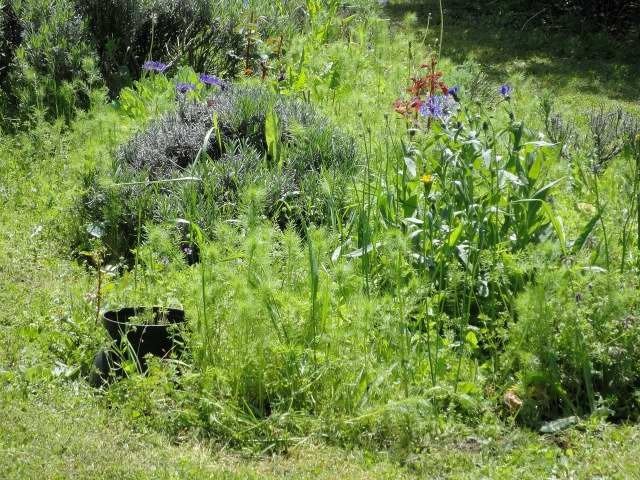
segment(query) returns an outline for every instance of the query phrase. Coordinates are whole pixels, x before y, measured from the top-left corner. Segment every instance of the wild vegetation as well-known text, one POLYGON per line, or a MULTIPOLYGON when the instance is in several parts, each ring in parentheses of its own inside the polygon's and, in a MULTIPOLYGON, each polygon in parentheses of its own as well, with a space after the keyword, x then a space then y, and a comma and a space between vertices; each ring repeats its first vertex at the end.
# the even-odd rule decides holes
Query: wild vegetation
MULTIPOLYGON (((0 279, 0 386, 0 465, 10 478, 75 476, 114 478, 358 477, 625 478, 633 477, 640 398, 640 122, 638 60, 615 51, 637 43, 636 2, 620 2, 617 11, 600 12, 597 2, 544 2, 539 11, 502 15, 521 2, 502 0, 494 12, 470 2, 358 1, 144 1, 0 0, 0 200, 0 279), (170 329, 177 347, 166 356, 139 359, 131 342, 114 343, 100 323, 106 311, 149 306, 184 310, 186 321, 170 329), (108 433, 132 449, 106 456, 95 439, 108 433), (98 370, 100 357, 114 363, 113 375, 98 370), (146 470, 122 470, 125 464, 145 465, 146 470)), ((131 323, 150 328, 163 321, 138 311, 131 323)))

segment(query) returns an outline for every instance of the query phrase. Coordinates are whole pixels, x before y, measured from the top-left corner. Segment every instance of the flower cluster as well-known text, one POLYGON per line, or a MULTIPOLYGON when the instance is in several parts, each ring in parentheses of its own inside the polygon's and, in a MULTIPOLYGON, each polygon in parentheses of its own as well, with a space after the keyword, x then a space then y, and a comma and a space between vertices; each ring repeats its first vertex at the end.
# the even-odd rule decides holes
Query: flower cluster
POLYGON ((192 91, 195 89, 195 85, 191 83, 179 83, 176 85, 176 89, 179 93, 184 94, 189 93, 187 92, 192 91))
MULTIPOLYGON (((203 84, 207 86, 218 86, 224 89, 226 85, 224 81, 213 75, 207 74, 200 74, 199 81, 203 84)), ((176 89, 180 94, 185 94, 191 91, 195 90, 196 86, 192 83, 179 83, 176 85, 176 89)))
POLYGON ((506 99, 509 99, 513 90, 511 86, 507 84, 504 84, 499 87, 498 91, 501 96, 506 99))
POLYGON ((444 112, 444 97, 441 95, 434 95, 429 97, 428 97, 427 101, 422 103, 419 109, 419 113, 424 117, 441 118, 444 112))
MULTIPOLYGON (((427 71, 423 76, 411 78, 411 83, 407 91, 410 95, 409 99, 398 98, 394 103, 394 111, 413 122, 415 126, 420 126, 421 119, 426 119, 427 129, 431 126, 434 119, 445 124, 455 115, 459 108, 459 100, 460 86, 448 86, 443 80, 443 73, 437 69, 437 59, 433 58, 430 62, 420 66, 427 71)), ((498 92, 506 101, 510 100, 513 89, 509 84, 503 84, 498 88, 498 92)))
POLYGON ((447 122, 452 115, 457 111, 457 103, 459 90, 458 86, 449 87, 442 79, 443 73, 437 69, 437 59, 433 58, 429 63, 420 66, 428 71, 423 76, 411 79, 411 84, 407 91, 412 97, 407 100, 399 99, 395 102, 394 107, 396 112, 406 117, 412 117, 417 120, 421 117, 447 122))
MULTIPOLYGON (((206 86, 217 86, 223 89, 227 86, 223 80, 212 74, 202 73, 199 77, 199 81, 206 86)), ((142 67, 145 71, 149 72, 164 73, 169 68, 168 64, 158 61, 149 60, 144 63, 142 67)), ((180 94, 185 94, 196 89, 196 87, 193 83, 185 82, 176 84, 176 89, 180 94)))
POLYGON ((208 86, 218 86, 222 88, 225 86, 224 81, 219 78, 213 75, 209 74, 203 74, 205 73, 201 74, 199 78, 200 82, 208 86))
POLYGON ((443 74, 441 71, 436 70, 437 64, 437 60, 433 58, 429 64, 422 64, 421 68, 427 69, 427 73, 422 77, 412 78, 412 85, 409 87, 408 92, 415 96, 419 97, 426 94, 433 95, 437 92, 440 92, 445 95, 448 94, 449 88, 442 80, 443 74))
POLYGON ((164 63, 157 61, 153 61, 149 60, 151 61, 146 61, 143 65, 143 70, 147 71, 151 71, 159 73, 163 73, 168 69, 168 65, 164 63))

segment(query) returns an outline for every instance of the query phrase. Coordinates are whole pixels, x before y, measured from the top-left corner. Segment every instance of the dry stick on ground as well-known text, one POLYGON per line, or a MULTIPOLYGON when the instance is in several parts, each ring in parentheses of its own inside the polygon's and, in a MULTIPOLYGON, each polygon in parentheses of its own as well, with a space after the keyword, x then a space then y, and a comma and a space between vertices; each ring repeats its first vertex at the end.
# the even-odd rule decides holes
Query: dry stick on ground
POLYGON ((546 11, 546 7, 545 7, 525 21, 520 31, 523 32, 528 23, 530 22, 541 14, 545 11, 546 11))

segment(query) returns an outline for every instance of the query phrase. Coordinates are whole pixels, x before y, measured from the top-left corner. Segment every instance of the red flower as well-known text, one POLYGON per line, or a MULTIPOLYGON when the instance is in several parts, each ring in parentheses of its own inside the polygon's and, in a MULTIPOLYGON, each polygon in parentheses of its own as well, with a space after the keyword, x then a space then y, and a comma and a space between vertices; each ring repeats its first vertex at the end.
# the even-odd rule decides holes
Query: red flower
POLYGON ((414 96, 419 96, 425 93, 428 89, 428 85, 427 78, 426 77, 422 78, 412 78, 412 85, 406 90, 414 96))
POLYGON ((394 108, 396 112, 403 116, 415 115, 417 116, 426 101, 440 94, 444 96, 449 95, 449 88, 442 80, 443 72, 436 70, 438 59, 434 57, 428 62, 420 66, 428 71, 423 76, 411 78, 411 85, 407 90, 411 95, 410 100, 399 99, 394 102, 394 108))
POLYGON ((416 97, 409 102, 409 106, 415 111, 417 112, 424 103, 420 98, 416 97))

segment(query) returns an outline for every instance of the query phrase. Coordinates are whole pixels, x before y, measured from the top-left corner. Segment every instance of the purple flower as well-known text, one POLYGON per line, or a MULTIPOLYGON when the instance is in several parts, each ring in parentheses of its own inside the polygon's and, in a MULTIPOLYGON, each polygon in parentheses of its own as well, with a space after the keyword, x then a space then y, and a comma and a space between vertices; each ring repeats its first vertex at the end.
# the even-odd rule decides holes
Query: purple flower
POLYGON ((167 64, 161 62, 155 61, 147 61, 143 64, 142 68, 146 71, 152 71, 160 73, 162 73, 167 70, 168 66, 167 64))
POLYGON ((205 73, 201 74, 199 78, 200 82, 206 85, 210 86, 214 86, 224 87, 224 82, 219 78, 213 75, 209 74, 203 74, 205 73))
POLYGON ((500 94, 501 95, 506 98, 509 97, 512 91, 512 87, 511 86, 507 84, 504 84, 500 86, 498 90, 500 94))
POLYGON ((444 104, 443 99, 445 98, 441 95, 432 95, 420 108, 420 114, 426 117, 430 117, 438 119, 442 118, 444 114, 444 104))
POLYGON ((195 85, 191 83, 179 83, 176 85, 176 89, 179 93, 184 94, 195 89, 195 85))
POLYGON ((454 96, 454 97, 458 94, 460 87, 456 85, 448 89, 448 95, 454 96))

